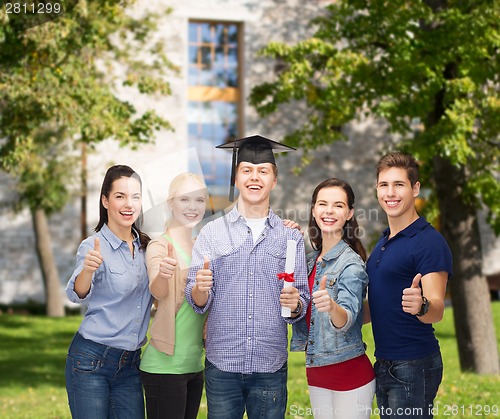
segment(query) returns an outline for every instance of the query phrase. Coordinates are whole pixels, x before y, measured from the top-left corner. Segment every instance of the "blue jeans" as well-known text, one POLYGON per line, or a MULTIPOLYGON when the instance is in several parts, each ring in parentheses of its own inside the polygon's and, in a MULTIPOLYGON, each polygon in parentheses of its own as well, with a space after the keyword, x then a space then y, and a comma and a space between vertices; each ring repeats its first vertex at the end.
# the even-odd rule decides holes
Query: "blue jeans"
POLYGON ((440 351, 432 355, 420 359, 397 361, 392 361, 377 359, 374 366, 376 377, 376 393, 377 403, 381 418, 433 418, 433 402, 442 379, 443 371, 443 365, 440 351))
POLYGON ((66 386, 72 418, 77 419, 140 419, 145 417, 144 400, 140 375, 138 368, 140 361, 140 349, 136 351, 127 351, 100 344, 83 338, 78 332, 74 337, 69 349, 66 361, 66 386))
POLYGON ((205 382, 208 410, 208 419, 235 419, 242 418, 245 410, 249 419, 263 418, 268 419, 283 419, 285 414, 287 401, 287 363, 275 373, 258 373, 246 374, 225 372, 218 369, 206 359, 205 364, 205 382))

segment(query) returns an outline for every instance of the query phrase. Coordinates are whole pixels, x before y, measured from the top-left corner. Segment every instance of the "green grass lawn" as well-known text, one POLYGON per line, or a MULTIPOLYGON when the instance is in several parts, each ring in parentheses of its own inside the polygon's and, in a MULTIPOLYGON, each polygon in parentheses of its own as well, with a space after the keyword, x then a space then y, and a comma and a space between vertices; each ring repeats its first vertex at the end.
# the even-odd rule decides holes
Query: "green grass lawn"
MULTIPOLYGON (((64 382, 64 369, 66 352, 71 339, 81 320, 78 316, 55 319, 37 316, 0 315, 0 419, 46 419, 69 418, 64 382)), ((447 308, 444 321, 436 325, 436 330, 442 349, 445 368, 444 378, 437 397, 435 407, 436 417, 448 418, 465 417, 500 417, 500 376, 480 376, 460 372, 451 308, 447 308)), ((289 399, 288 419, 306 417, 309 404, 305 374, 303 353, 291 353, 289 361, 289 379, 288 383, 289 399)), ((500 348, 500 302, 492 304, 498 340, 500 348)), ((372 360, 373 344, 370 327, 365 327, 365 339, 368 345, 368 353, 372 360)), ((206 404, 203 398, 199 418, 206 418, 206 404)))

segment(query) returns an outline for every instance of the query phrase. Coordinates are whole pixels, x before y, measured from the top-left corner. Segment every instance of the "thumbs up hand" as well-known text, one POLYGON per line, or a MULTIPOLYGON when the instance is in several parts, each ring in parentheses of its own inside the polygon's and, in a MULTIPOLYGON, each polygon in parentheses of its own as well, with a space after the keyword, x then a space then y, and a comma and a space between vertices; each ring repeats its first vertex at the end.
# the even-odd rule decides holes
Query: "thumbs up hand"
POLYGON ((83 271, 90 273, 94 273, 99 267, 103 263, 103 258, 101 254, 100 243, 99 238, 95 236, 94 244, 94 248, 88 251, 84 259, 83 267, 83 271))
POLYGON ((327 292, 326 287, 326 283, 327 279, 326 275, 321 278, 319 289, 312 294, 314 304, 319 312, 329 312, 334 309, 334 302, 327 292))
POLYGON ((204 256, 204 263, 203 268, 198 270, 196 276, 196 287, 200 293, 209 292, 213 284, 212 271, 209 269, 210 261, 208 257, 204 256))
POLYGON ((413 279, 410 287, 403 290, 402 299, 402 307, 404 312, 414 315, 418 313, 422 306, 423 301, 422 296, 422 290, 420 287, 420 283, 422 276, 419 272, 413 279))
POLYGON ((173 275, 177 264, 177 260, 169 256, 173 254, 173 245, 169 242, 167 246, 167 254, 161 261, 159 266, 159 270, 158 277, 164 279, 170 279, 173 275))

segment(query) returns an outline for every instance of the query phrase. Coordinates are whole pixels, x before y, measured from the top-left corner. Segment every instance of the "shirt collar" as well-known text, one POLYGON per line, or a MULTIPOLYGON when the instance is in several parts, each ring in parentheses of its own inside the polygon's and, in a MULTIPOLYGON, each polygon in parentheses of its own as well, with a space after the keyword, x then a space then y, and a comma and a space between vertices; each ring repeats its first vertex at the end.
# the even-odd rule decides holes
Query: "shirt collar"
MULTIPOLYGON (((415 235, 422 230, 428 226, 430 224, 426 221, 425 217, 421 216, 416 220, 404 229, 396 234, 396 236, 401 235, 408 236, 406 237, 411 237, 415 235)), ((385 236, 387 239, 390 233, 390 228, 387 228, 383 233, 384 238, 385 236)))
POLYGON ((323 260, 329 260, 338 258, 346 249, 346 248, 350 246, 343 240, 341 240, 323 256, 323 260))
MULTIPOLYGON (((103 236, 109 243, 111 247, 115 250, 119 248, 122 245, 123 241, 114 234, 110 229, 107 224, 104 224, 101 229, 100 231, 103 236)), ((137 242, 139 235, 137 231, 133 228, 132 227, 132 231, 134 238, 134 242, 137 242)))
MULTIPOLYGON (((269 212, 267 217, 266 222, 269 226, 273 228, 280 224, 280 218, 273 212, 271 208, 269 208, 269 212)), ((239 220, 244 218, 238 210, 236 204, 228 214, 228 220, 233 223, 239 220)))

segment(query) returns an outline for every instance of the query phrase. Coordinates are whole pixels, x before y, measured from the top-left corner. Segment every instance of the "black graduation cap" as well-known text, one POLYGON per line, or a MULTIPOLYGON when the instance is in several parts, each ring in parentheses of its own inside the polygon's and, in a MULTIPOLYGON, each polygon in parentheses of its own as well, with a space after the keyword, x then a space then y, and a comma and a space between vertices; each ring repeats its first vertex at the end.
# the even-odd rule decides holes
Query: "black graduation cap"
POLYGON ((259 135, 255 135, 240 139, 216 146, 216 148, 223 149, 233 149, 232 159, 231 178, 229 201, 234 201, 234 189, 236 170, 236 168, 240 162, 248 162, 254 164, 270 163, 276 165, 273 151, 280 152, 297 150, 295 149, 259 135))

